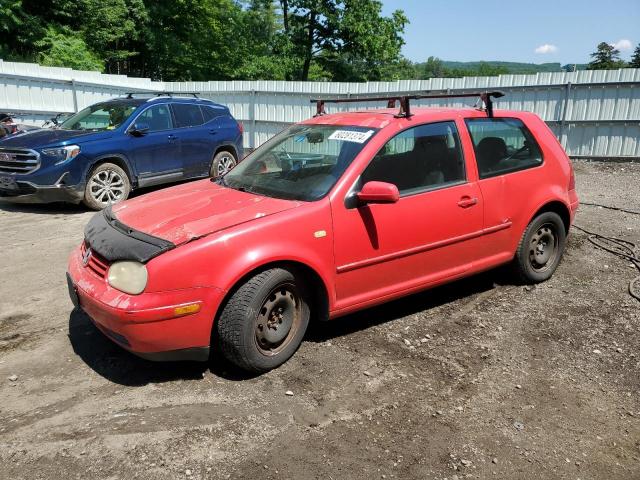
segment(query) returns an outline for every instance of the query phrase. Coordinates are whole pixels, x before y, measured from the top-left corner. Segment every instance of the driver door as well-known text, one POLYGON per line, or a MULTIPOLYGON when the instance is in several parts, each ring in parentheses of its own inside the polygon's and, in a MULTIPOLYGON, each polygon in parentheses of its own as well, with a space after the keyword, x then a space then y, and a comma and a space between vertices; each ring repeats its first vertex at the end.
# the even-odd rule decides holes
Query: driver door
POLYGON ((128 150, 138 172, 140 186, 150 185, 181 178, 183 174, 183 166, 180 151, 180 144, 175 134, 172 116, 168 104, 158 104, 145 109, 136 119, 134 124, 139 127, 148 127, 147 132, 137 136, 129 133, 128 150))
POLYGON ((455 121, 421 125, 405 130, 391 139, 378 153, 363 172, 354 190, 358 191, 367 181, 381 181, 395 184, 401 194, 397 203, 360 205, 351 198, 337 200, 332 204, 335 249, 337 310, 418 289, 424 286, 461 275, 470 269, 473 258, 477 253, 474 249, 475 235, 482 230, 482 198, 477 183, 467 179, 465 162, 455 121))

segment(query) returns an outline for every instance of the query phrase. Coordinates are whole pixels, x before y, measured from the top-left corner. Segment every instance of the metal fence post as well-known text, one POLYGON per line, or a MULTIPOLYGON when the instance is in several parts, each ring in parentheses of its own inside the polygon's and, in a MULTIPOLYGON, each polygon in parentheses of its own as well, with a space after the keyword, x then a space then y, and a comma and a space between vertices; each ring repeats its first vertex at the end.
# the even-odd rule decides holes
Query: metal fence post
POLYGON ((75 79, 71 79, 72 94, 73 98, 73 103, 74 113, 78 113, 78 107, 77 88, 75 79))
POLYGON ((571 87, 571 82, 567 82, 565 88, 565 94, 564 96, 562 112, 560 124, 560 138, 562 145, 565 150, 568 143, 568 132, 565 140, 563 141, 564 136, 566 127, 566 120, 569 101, 570 97, 571 87))
POLYGON ((251 99, 250 104, 249 119, 251 123, 250 149, 252 150, 256 148, 257 141, 256 122, 256 90, 251 90, 251 99))

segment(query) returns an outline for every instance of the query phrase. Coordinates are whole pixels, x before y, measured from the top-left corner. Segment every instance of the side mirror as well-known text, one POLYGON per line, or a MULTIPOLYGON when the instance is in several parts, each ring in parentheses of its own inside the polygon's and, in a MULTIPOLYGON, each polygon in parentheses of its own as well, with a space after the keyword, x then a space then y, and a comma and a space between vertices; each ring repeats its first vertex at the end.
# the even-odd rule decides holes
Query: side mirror
POLYGON ((134 126, 130 129, 129 133, 134 136, 139 137, 145 135, 149 130, 149 125, 144 123, 137 123, 133 125, 134 126))
POLYGON ((399 192, 397 186, 391 183, 374 181, 370 181, 365 184, 361 190, 356 196, 361 204, 376 203, 396 203, 399 199, 399 192))

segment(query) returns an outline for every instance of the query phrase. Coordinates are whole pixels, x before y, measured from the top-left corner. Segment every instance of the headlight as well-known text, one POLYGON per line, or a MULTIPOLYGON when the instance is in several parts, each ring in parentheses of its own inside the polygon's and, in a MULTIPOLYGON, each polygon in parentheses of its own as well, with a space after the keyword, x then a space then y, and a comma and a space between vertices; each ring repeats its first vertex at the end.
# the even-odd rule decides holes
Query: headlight
POLYGON ((42 150, 42 153, 47 156, 53 157, 56 161, 56 165, 66 162, 76 157, 80 152, 80 147, 77 145, 67 145, 69 146, 64 146, 42 150))
POLYGON ((120 261, 112 264, 109 269, 108 276, 108 282, 112 287, 129 294, 136 295, 142 293, 147 285, 148 275, 145 265, 132 261, 120 261))

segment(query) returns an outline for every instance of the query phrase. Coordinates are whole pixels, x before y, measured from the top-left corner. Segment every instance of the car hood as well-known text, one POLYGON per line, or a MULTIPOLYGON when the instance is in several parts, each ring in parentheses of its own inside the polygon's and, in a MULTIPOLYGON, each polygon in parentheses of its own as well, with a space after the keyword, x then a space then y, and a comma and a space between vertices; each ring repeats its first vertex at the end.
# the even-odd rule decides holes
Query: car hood
POLYGON ((57 145, 73 140, 84 142, 109 138, 113 135, 111 131, 98 131, 66 130, 45 128, 43 129, 31 130, 20 134, 7 137, 0 142, 0 146, 4 146, 30 148, 36 148, 57 145))
POLYGON ((301 202, 271 198, 223 187, 207 179, 161 190, 135 198, 113 206, 112 213, 121 222, 131 228, 155 237, 166 240, 178 245, 244 223, 300 206, 301 202))

